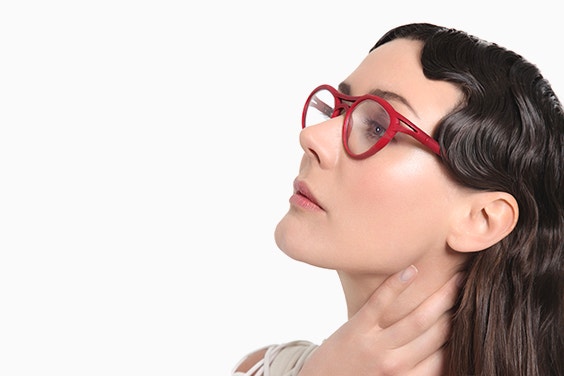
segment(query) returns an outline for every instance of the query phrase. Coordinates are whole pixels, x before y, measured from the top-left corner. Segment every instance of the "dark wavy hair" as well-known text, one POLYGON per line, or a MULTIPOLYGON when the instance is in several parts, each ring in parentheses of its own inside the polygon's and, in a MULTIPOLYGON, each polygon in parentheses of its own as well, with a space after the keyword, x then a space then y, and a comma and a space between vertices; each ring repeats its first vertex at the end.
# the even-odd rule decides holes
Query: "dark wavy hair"
POLYGON ((509 192, 519 204, 519 220, 514 230, 504 239, 486 250, 473 254, 464 267, 467 276, 454 313, 451 337, 445 348, 447 355, 445 374, 451 376, 471 375, 490 376, 502 375, 564 376, 564 110, 549 83, 541 74, 538 68, 519 55, 494 43, 490 43, 462 31, 425 23, 402 25, 387 32, 371 50, 394 39, 403 38, 422 41, 424 45, 421 56, 423 71, 427 79, 448 81, 457 85, 464 94, 464 102, 441 120, 434 135, 441 145, 443 161, 449 173, 463 185, 480 190, 509 192))

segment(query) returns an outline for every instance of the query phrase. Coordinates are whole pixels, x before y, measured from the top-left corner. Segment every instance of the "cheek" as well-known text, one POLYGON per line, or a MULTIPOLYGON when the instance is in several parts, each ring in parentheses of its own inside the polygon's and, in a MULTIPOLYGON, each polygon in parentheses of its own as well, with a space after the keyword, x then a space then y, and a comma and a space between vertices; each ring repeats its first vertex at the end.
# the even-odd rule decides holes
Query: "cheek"
POLYGON ((352 176, 346 181, 350 184, 345 188, 348 193, 343 200, 339 213, 346 213, 340 215, 343 227, 348 234, 347 238, 352 239, 351 244, 355 244, 360 250, 365 249, 372 251, 376 248, 381 250, 382 247, 397 246, 398 234, 404 231, 407 209, 411 206, 403 188, 405 178, 401 176, 390 179, 390 175, 360 173, 356 177, 352 176))
POLYGON ((421 248, 439 246, 446 227, 446 211, 448 207, 448 185, 442 177, 443 173, 437 166, 436 161, 429 162, 413 160, 408 160, 388 165, 393 167, 376 166, 370 169, 351 168, 346 189, 349 193, 343 201, 342 211, 349 213, 341 217, 348 218, 343 225, 357 238, 355 242, 360 248, 365 247, 377 252, 390 251, 409 253, 421 248))
POLYGON ((376 166, 372 168, 349 168, 350 174, 345 180, 347 184, 345 190, 349 192, 347 196, 347 205, 359 213, 365 218, 378 221, 383 220, 394 223, 407 216, 409 211, 416 208, 420 203, 419 197, 422 192, 427 189, 428 182, 424 174, 418 169, 406 162, 405 164, 393 164, 393 168, 376 166))

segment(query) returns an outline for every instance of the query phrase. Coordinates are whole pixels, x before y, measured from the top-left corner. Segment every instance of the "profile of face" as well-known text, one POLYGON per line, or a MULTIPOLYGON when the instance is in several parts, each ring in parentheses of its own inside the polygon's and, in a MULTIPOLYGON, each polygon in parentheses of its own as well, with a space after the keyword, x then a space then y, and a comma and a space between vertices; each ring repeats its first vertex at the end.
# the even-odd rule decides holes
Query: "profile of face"
MULTIPOLYGON (((438 156, 420 142, 404 133, 397 133, 386 146, 366 159, 355 159, 348 155, 343 145, 342 132, 344 114, 302 129, 300 136, 300 143, 304 153, 288 211, 278 224, 275 231, 275 239, 279 248, 292 258, 320 267, 351 272, 389 274, 412 264, 430 263, 451 252, 447 240, 453 217, 464 204, 465 194, 468 190, 453 181, 445 171, 438 156)), ((339 91, 344 95, 359 96, 377 91, 382 93, 394 109, 426 133, 432 135, 439 120, 459 104, 463 95, 456 86, 447 82, 429 80, 424 76, 420 61, 422 42, 404 39, 396 39, 373 50, 339 86, 339 91)))

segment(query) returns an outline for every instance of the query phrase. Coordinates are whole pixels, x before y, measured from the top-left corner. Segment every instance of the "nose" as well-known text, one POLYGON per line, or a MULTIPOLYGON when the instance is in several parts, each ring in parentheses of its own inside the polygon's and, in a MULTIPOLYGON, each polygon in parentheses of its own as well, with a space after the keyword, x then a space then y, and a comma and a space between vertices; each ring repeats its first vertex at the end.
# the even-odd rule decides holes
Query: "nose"
POLYGON ((341 136, 343 116, 337 116, 326 121, 315 125, 309 126, 303 129, 300 134, 300 144, 307 157, 316 161, 322 169, 327 169, 333 167, 337 163, 339 156, 343 151, 341 136))

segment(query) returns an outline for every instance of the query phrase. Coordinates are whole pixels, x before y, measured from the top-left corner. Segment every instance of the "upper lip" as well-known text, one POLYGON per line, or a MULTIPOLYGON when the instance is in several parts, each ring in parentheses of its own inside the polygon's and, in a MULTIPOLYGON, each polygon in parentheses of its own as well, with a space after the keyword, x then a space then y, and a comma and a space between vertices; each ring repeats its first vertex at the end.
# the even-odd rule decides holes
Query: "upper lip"
POLYGON ((294 193, 297 194, 301 195, 305 197, 313 203, 320 207, 322 207, 321 206, 306 184, 306 183, 300 180, 296 179, 293 185, 294 189, 294 193))

